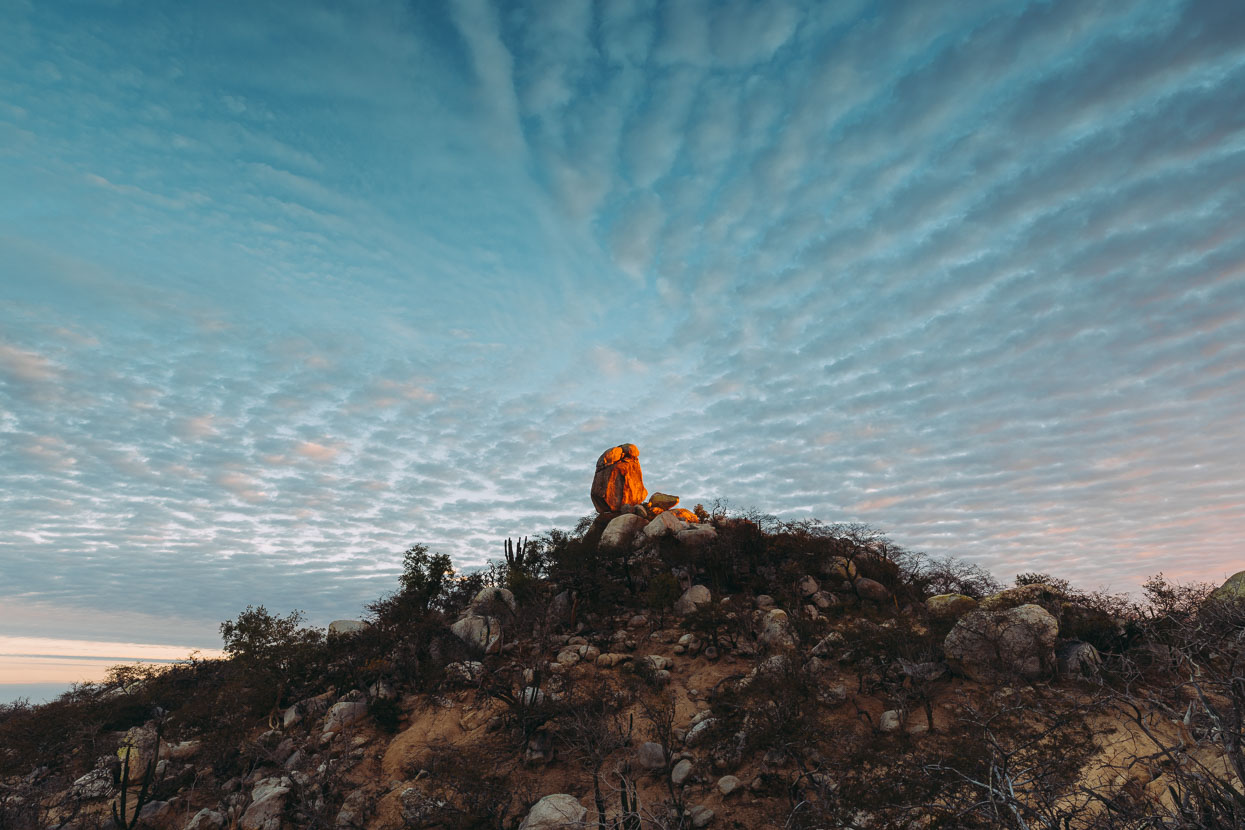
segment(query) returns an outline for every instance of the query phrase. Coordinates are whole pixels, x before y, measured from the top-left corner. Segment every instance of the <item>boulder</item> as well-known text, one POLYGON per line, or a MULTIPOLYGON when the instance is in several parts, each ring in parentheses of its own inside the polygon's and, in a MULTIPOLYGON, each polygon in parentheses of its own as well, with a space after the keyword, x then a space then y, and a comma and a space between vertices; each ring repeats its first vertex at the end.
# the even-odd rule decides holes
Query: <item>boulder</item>
POLYGON ((91 800, 109 797, 113 794, 114 790, 112 783, 112 774, 109 769, 99 768, 87 773, 74 781, 70 790, 70 796, 75 799, 84 800, 91 800))
POLYGON ((242 830, 280 830, 287 796, 290 791, 287 786, 271 786, 261 789, 258 785, 255 792, 258 796, 243 814, 238 826, 242 830))
POLYGON ((804 598, 810 598, 820 591, 820 586, 816 579, 810 575, 806 575, 801 579, 797 585, 797 590, 800 596, 804 598))
POLYGON ((1096 675, 1102 663, 1102 659, 1096 648, 1091 644, 1078 641, 1067 641, 1059 645, 1055 651, 1055 655, 1060 675, 1066 677, 1091 677, 1096 675))
POLYGON ((857 594, 863 599, 879 603, 884 603, 889 601, 891 597, 890 591, 882 584, 872 579, 865 577, 857 577, 854 583, 854 586, 857 594))
POLYGON ((365 621, 344 619, 332 621, 328 627, 328 634, 331 636, 338 636, 367 629, 368 625, 365 621))
POLYGON ((693 585, 685 591, 674 604, 674 612, 681 616, 692 613, 698 606, 706 604, 712 601, 711 593, 708 587, 703 585, 693 585))
POLYGON ((1210 594, 1210 599, 1222 602, 1229 602, 1245 598, 1245 571, 1240 571, 1233 575, 1210 594))
MULTIPOLYGON (((697 547, 707 545, 717 540, 717 530, 710 525, 698 525, 678 531, 674 536, 680 545, 691 547, 697 547)), ((662 515, 674 515, 674 510, 669 514, 662 515)))
POLYGON ((882 713, 879 720, 879 729, 883 732, 891 733, 896 732, 902 727, 901 713, 897 710, 889 710, 882 713))
POLYGON ((324 722, 323 732, 337 732, 344 728, 361 720, 367 716, 367 703, 362 701, 343 701, 333 705, 329 710, 324 722))
POLYGON ((685 758, 676 763, 671 773, 671 782, 676 786, 681 786, 687 781, 691 774, 693 769, 693 763, 689 760, 685 758))
POLYGON ((723 797, 727 796, 736 791, 743 785, 740 779, 732 775, 726 775, 719 779, 716 786, 723 797))
POLYGON ((653 493, 649 498, 649 504, 654 507, 664 511, 673 509, 679 502, 680 497, 661 493, 653 493))
POLYGON ((513 593, 508 589, 495 586, 488 586, 480 590, 470 603, 470 608, 473 612, 477 609, 491 610, 504 606, 514 613, 517 609, 517 604, 513 593))
POLYGON ((567 794, 553 794, 541 798, 532 808, 519 826, 519 830, 582 830, 585 826, 586 809, 582 807, 574 796, 567 794))
POLYGON ((684 508, 674 508, 669 511, 673 515, 691 524, 695 524, 700 523, 700 518, 693 512, 684 508))
POLYGON ((647 770, 658 770, 665 767, 666 761, 662 746, 658 743, 649 741, 641 744, 636 750, 635 759, 637 764, 647 770))
POLYGON ((655 540, 667 536, 677 534, 688 529, 687 523, 678 518, 671 512, 664 512, 655 517, 644 526, 643 533, 646 540, 655 540))
POLYGON ((144 826, 162 824, 173 815, 173 808, 169 801, 158 800, 149 802, 142 807, 139 813, 139 825, 144 826))
POLYGON ((1036 583, 1003 590, 984 598, 979 602, 979 608, 985 611, 1001 611, 1027 604, 1037 604, 1051 611, 1057 611, 1065 597, 1062 591, 1052 586, 1040 583, 1036 583))
POLYGON ((501 638, 501 624, 492 618, 469 613, 450 626, 451 632, 468 645, 489 653, 493 653, 499 649, 501 638))
POLYGON ((608 449, 598 460, 590 494, 595 508, 601 513, 621 510, 626 505, 636 505, 644 502, 648 494, 643 484, 641 467, 638 458, 638 448, 633 444, 627 443, 608 449))
POLYGON ((637 534, 643 530, 648 523, 646 519, 634 514, 623 514, 610 521, 603 532, 599 544, 599 549, 607 551, 624 551, 630 549, 631 545, 637 534))
POLYGON ((794 647, 796 642, 794 633, 791 628, 789 618, 785 611, 774 608, 765 613, 762 630, 757 641, 762 648, 771 653, 784 651, 794 647))
POLYGON ((837 582, 842 581, 852 581, 858 576, 855 563, 844 557, 835 556, 829 558, 822 562, 820 570, 822 575, 837 582))
POLYGON ((953 593, 932 596, 926 599, 925 604, 927 609, 931 616, 940 619, 958 619, 978 607, 978 601, 966 595, 953 593))
POLYGON ((1029 679, 1040 677, 1045 670, 1054 666, 1054 647, 1058 632, 1058 623, 1048 611, 1036 604, 1026 604, 1000 611, 989 611, 980 608, 960 618, 944 641, 944 652, 952 669, 978 682, 993 682, 1007 680, 1017 675, 1029 679))
POLYGON ((212 810, 208 808, 204 808, 197 812, 185 825, 184 830, 223 830, 226 824, 226 818, 223 813, 212 810))

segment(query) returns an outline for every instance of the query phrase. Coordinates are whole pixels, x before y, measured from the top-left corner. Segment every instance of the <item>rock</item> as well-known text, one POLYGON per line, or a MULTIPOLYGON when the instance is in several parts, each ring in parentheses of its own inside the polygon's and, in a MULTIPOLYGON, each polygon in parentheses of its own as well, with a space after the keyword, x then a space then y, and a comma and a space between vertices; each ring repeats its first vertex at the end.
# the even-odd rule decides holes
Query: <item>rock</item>
POLYGON ((224 814, 207 808, 204 808, 195 814, 185 825, 184 830, 223 830, 226 824, 226 818, 224 814))
POLYGON ((1054 648, 1059 624, 1047 610, 1035 604, 1027 604, 994 613, 981 608, 961 617, 944 641, 944 652, 952 669, 978 682, 1005 680, 1017 674, 1030 680, 1039 677, 1045 669, 1054 666, 1054 648))
POLYGON ((661 493, 653 493, 649 498, 649 504, 654 507, 664 511, 674 508, 679 502, 680 497, 661 493))
POLYGON ((402 790, 399 796, 402 816, 410 827, 428 827, 437 815, 448 806, 445 801, 431 798, 420 789, 416 787, 409 787, 402 790))
POLYGON ((668 512, 670 512, 678 518, 690 524, 697 524, 701 522, 700 517, 693 512, 684 508, 674 508, 668 512))
POLYGON ((901 715, 899 711, 895 710, 889 710, 882 713, 879 720, 879 729, 883 732, 890 733, 898 731, 902 725, 901 715))
POLYGON ((843 581, 852 581, 858 576, 855 563, 844 557, 830 557, 821 564, 821 575, 836 582, 843 581))
POLYGON ((612 668, 623 662, 627 661, 631 659, 631 655, 619 653, 603 653, 598 655, 595 661, 597 666, 605 668, 612 668))
POLYGON ((958 619, 978 607, 978 602, 974 598, 961 594, 942 594, 929 597, 925 601, 926 607, 931 616, 940 619, 958 619))
POLYGON ((571 666, 580 662, 580 655, 577 647, 565 647, 559 652, 556 658, 556 662, 564 666, 571 666))
POLYGON ((173 815, 173 809, 171 804, 167 801, 151 801, 144 805, 139 813, 139 823, 145 825, 158 824, 162 823, 173 815))
POLYGON ((687 815, 691 822, 692 828, 702 828, 708 826, 714 818, 715 814, 713 810, 704 805, 696 805, 687 810, 687 815))
POLYGON ((899 660, 902 674, 916 683, 931 683, 943 679, 950 672, 948 667, 945 663, 934 661, 910 662, 902 659, 899 660))
POLYGON ((682 786, 690 776, 693 768, 692 762, 685 758, 676 763, 671 773, 671 782, 676 786, 682 786))
POLYGON ((740 779, 732 775, 726 775, 719 779, 716 786, 723 797, 728 796, 739 789, 742 785, 740 779))
POLYGON ((668 669, 673 665, 673 661, 669 658, 662 655, 654 654, 650 654, 643 658, 645 664, 655 670, 664 670, 668 669))
POLYGON ((775 602, 772 596, 764 594, 760 594, 755 597, 754 603, 757 609, 762 609, 762 610, 774 607, 775 602))
POLYGON ((70 788, 70 797, 81 800, 91 800, 109 797, 113 794, 114 790, 112 783, 112 774, 110 770, 101 768, 93 770, 75 780, 70 788))
POLYGON ((181 762, 192 758, 198 753, 201 746, 201 742, 197 740, 190 740, 180 742, 176 744, 162 744, 159 757, 181 762))
POLYGON ((581 830, 586 826, 584 820, 588 812, 573 795, 566 794, 553 794, 541 798, 531 809, 520 825, 518 830, 581 830))
POLYGON ((696 723, 688 730, 684 737, 684 742, 686 746, 690 747, 695 745, 709 735, 710 731, 717 721, 713 717, 708 717, 703 720, 696 723))
MULTIPOLYGON (((498 609, 503 606, 513 613, 517 610, 517 604, 513 593, 508 589, 495 586, 488 586, 480 590, 475 596, 469 606, 472 612, 481 609, 486 611, 498 609)), ((487 616, 486 613, 479 616, 487 616)))
POLYGON ((1003 590, 982 599, 978 607, 984 611, 1001 611, 1027 604, 1039 605, 1050 611, 1057 611, 1065 597, 1061 590, 1052 586, 1040 583, 1036 583, 1003 590))
POLYGON ((269 786, 262 789, 257 785, 255 794, 262 796, 255 799, 242 816, 238 826, 242 830, 280 830, 287 796, 290 790, 284 786, 269 786))
POLYGON ((880 583, 872 579, 865 577, 857 577, 854 583, 854 587, 858 595, 863 599, 879 603, 884 603, 889 601, 891 597, 890 591, 880 583))
POLYGON ((682 616, 692 613, 698 606, 707 604, 712 601, 711 593, 708 587, 703 585, 693 585, 685 591, 675 603, 673 607, 675 614, 682 616))
POLYGON ((623 514, 611 520, 602 534, 599 544, 599 548, 604 551, 620 551, 629 550, 635 538, 645 527, 649 521, 635 514, 623 514))
POLYGON ((1058 646, 1055 653, 1056 660, 1060 675, 1064 677, 1092 677, 1097 674, 1102 663, 1102 658, 1094 646, 1088 643, 1077 641, 1067 641, 1058 646))
MULTIPOLYGON (((678 531, 675 535, 676 541, 681 545, 689 547, 699 547, 708 545, 715 541, 718 537, 716 529, 708 525, 698 525, 678 531)), ((670 515, 674 515, 678 511, 672 511, 670 515)))
POLYGON ((500 649, 501 635, 501 626, 499 622, 490 617, 476 615, 470 613, 450 626, 451 632, 468 645, 488 653, 494 653, 500 649))
POLYGON ((838 605, 840 601, 837 596, 823 590, 820 590, 812 595, 812 600, 815 606, 823 611, 838 605))
POLYGON ((658 515, 646 524, 643 531, 645 541, 657 540, 665 536, 670 536, 689 529, 687 523, 680 519, 670 512, 665 512, 658 515))
POLYGON ((791 628, 788 616, 783 610, 774 608, 768 611, 764 618, 763 627, 757 641, 760 646, 765 650, 772 653, 779 652, 792 648, 796 645, 795 635, 791 628))
POLYGON ((820 591, 820 586, 816 579, 808 574, 801 579, 797 585, 797 590, 800 596, 804 598, 811 598, 820 591))
POLYGON ((640 744, 635 753, 635 759, 637 764, 647 770, 658 770, 664 768, 666 764, 664 752, 660 744, 651 741, 640 744))
POLYGON ((344 701, 335 704, 330 708, 326 717, 322 732, 339 732, 345 727, 357 722, 367 716, 367 703, 360 701, 344 701))
POLYGON ((332 621, 328 627, 328 634, 331 636, 338 636, 364 630, 368 627, 368 623, 358 620, 343 619, 332 621))
POLYGON ((368 793, 366 789, 360 788, 349 793, 344 800, 334 822, 335 827, 345 829, 350 828, 362 828, 365 824, 365 816, 368 799, 368 793))
POLYGON ((606 451, 598 460, 590 494, 594 506, 599 513, 619 511, 626 505, 637 505, 644 502, 648 494, 643 484, 641 467, 638 458, 638 448, 633 444, 623 444, 606 451))
POLYGON ((1210 594, 1209 599, 1221 602, 1231 602, 1245 598, 1245 571, 1241 571, 1234 574, 1210 594))

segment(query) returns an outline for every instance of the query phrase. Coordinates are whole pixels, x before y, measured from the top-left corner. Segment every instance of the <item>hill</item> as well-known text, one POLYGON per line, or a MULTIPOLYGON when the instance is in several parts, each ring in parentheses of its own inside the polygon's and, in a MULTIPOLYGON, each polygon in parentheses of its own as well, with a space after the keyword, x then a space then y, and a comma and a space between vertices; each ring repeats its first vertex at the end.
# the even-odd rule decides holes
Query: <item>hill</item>
POLYGON ((908 552, 867 528, 658 507, 651 501, 586 517, 576 528, 504 545, 504 558, 480 572, 456 576, 447 557, 413 545, 397 590, 368 606, 366 620, 320 630, 303 626, 301 615, 249 608, 221 626, 228 659, 186 662, 169 668, 117 667, 103 683, 82 685, 46 706, 11 705, 0 710, 0 828, 245 828, 599 828, 1232 828, 1245 826, 1242 647, 1245 608, 1236 591, 1240 575, 1219 591, 1153 579, 1141 601, 1080 591, 1055 577, 1028 573, 1006 589, 978 567, 908 552))

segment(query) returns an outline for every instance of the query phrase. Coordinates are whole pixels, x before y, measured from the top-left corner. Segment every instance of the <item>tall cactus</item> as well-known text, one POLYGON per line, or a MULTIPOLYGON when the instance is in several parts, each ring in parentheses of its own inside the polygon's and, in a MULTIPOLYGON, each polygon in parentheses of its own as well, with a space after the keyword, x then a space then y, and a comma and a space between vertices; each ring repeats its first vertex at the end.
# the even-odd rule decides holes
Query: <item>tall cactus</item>
POLYGON ((525 565, 529 565, 528 557, 531 551, 527 543, 527 537, 522 537, 516 547, 509 537, 504 542, 505 556, 508 570, 512 573, 524 572, 525 565))

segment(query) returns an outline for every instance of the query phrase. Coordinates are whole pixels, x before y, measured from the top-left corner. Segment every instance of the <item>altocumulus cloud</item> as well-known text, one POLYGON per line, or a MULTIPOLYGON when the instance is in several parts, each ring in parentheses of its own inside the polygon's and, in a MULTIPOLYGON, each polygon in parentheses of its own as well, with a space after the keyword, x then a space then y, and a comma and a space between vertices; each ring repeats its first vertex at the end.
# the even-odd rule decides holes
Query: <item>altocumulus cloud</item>
POLYGON ((2 626, 15 635, 38 609, 74 609, 100 639, 148 643, 155 618, 210 646, 216 624, 250 602, 330 620, 393 588, 403 547, 421 540, 469 565, 497 555, 502 537, 571 524, 591 507, 585 495, 597 453, 624 439, 640 444, 649 485, 698 501, 719 497, 786 517, 870 522, 909 547, 969 558, 999 573, 1049 569, 1092 587, 1134 588, 1149 573, 1213 580, 1239 568, 1245 492, 1245 238, 1245 13, 1226 2, 599 3, 376 3, 347 12, 323 3, 100 8, 10 3, 0 27, 0 218, 0 533, 2 626))

